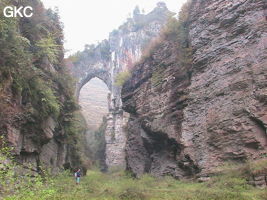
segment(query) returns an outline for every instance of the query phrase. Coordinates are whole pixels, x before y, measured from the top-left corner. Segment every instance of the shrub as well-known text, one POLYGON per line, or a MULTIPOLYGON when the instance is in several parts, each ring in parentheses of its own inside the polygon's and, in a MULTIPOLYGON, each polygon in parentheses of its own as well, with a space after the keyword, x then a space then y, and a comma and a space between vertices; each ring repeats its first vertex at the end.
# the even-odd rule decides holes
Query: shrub
POLYGON ((267 174, 267 158, 265 158, 255 161, 249 161, 247 164, 247 169, 248 169, 250 174, 254 175, 263 174, 267 174))
POLYGON ((90 150, 96 165, 104 171, 106 170, 105 155, 105 149, 106 145, 105 138, 105 132, 107 124, 107 120, 106 117, 103 117, 102 123, 98 129, 99 130, 93 131, 88 131, 87 134, 87 138, 91 138, 89 139, 88 140, 88 145, 90 149, 88 150, 90 150))
POLYGON ((81 54, 81 52, 79 51, 71 55, 67 58, 69 60, 73 63, 77 63, 79 61, 81 54))
POLYGON ((104 40, 95 48, 99 49, 101 57, 103 58, 101 59, 108 60, 109 60, 111 55, 109 42, 106 40, 104 40))
POLYGON ((152 41, 148 43, 148 45, 144 47, 142 51, 142 55, 140 61, 137 63, 143 63, 146 59, 150 58, 155 51, 159 48, 163 41, 163 38, 159 36, 160 37, 157 37, 153 39, 152 40, 152 41))
POLYGON ((53 82, 57 83, 58 86, 60 91, 69 98, 73 100, 72 97, 74 98, 75 88, 75 82, 74 78, 70 75, 66 68, 63 68, 58 71, 59 72, 53 73, 51 73, 51 77, 53 81, 53 82))
POLYGON ((192 55, 192 50, 190 46, 190 43, 188 35, 189 29, 188 31, 189 15, 191 1, 188 1, 182 8, 179 14, 179 19, 177 19, 171 16, 167 21, 166 25, 163 27, 158 37, 157 37, 150 42, 147 46, 143 48, 142 52, 142 56, 139 62, 142 63, 147 59, 151 57, 151 55, 157 51, 163 43, 165 41, 171 41, 176 43, 177 45, 177 59, 180 64, 186 66, 191 65, 192 61, 191 59, 192 55))
POLYGON ((151 79, 151 82, 153 86, 156 86, 162 83, 163 81, 164 72, 164 68, 162 68, 159 66, 158 66, 155 71, 153 71, 151 79))
POLYGON ((38 111, 39 114, 41 118, 45 118, 49 116, 49 115, 53 115, 56 119, 59 115, 61 106, 54 92, 49 85, 40 78, 36 76, 29 84, 30 94, 33 105, 38 111))
POLYGON ((175 18, 173 17, 172 17, 168 19, 167 23, 161 32, 161 35, 165 37, 166 38, 172 39, 175 40, 179 37, 179 33, 181 28, 181 22, 175 18))
POLYGON ((43 38, 36 43, 37 48, 37 54, 38 58, 47 57, 49 61, 53 64, 58 64, 58 58, 60 50, 60 45, 57 45, 55 39, 50 35, 49 35, 45 38, 43 38))
POLYGON ((78 111, 76 111, 67 118, 65 118, 65 122, 64 125, 67 136, 67 140, 68 144, 76 144, 81 139, 82 135, 87 129, 86 122, 82 114, 78 111))
POLYGON ((86 169, 90 167, 91 163, 89 160, 89 156, 91 160, 91 155, 90 155, 85 151, 89 151, 85 148, 88 146, 85 136, 85 134, 87 129, 87 125, 85 120, 83 116, 80 112, 81 111, 76 111, 73 113, 69 113, 69 116, 64 118, 64 128, 66 136, 66 144, 68 144, 70 151, 72 162, 75 166, 72 167, 76 167, 81 166, 86 168, 86 169))
POLYGON ((143 200, 147 199, 144 193, 138 189, 134 188, 128 188, 119 195, 119 199, 124 200, 143 200))
POLYGON ((115 80, 115 85, 118 86, 123 86, 124 83, 130 78, 131 74, 129 71, 125 71, 118 73, 115 80))
POLYGON ((233 177, 237 177, 236 176, 240 177, 249 178, 255 175, 262 174, 267 174, 267 158, 262 158, 258 160, 248 160, 246 163, 238 164, 230 162, 225 163, 223 166, 217 168, 217 173, 227 174, 233 177))

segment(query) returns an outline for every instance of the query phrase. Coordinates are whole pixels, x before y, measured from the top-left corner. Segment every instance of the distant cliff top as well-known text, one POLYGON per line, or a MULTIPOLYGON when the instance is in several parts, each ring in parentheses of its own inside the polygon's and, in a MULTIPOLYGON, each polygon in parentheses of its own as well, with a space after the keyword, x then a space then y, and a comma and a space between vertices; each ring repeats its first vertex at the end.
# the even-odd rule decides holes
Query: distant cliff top
POLYGON ((176 14, 170 11, 169 11, 165 3, 163 2, 159 2, 155 8, 150 12, 147 14, 141 13, 138 6, 133 10, 133 15, 132 17, 127 19, 127 21, 118 28, 110 33, 110 37, 114 36, 115 35, 119 32, 126 33, 126 34, 130 32, 136 32, 141 29, 145 26, 155 21, 157 21, 163 23, 165 22, 167 18, 176 14))
MULTIPOLYGON (((136 60, 140 57, 141 51, 152 39, 158 35, 162 27, 167 21, 168 18, 175 14, 169 10, 164 2, 159 2, 153 10, 147 14, 142 13, 137 5, 133 12, 132 17, 128 18, 126 22, 122 24, 119 28, 114 30, 109 34, 109 38, 104 40, 96 45, 85 45, 85 49, 81 52, 79 51, 73 55, 69 57, 69 61, 75 65, 70 65, 71 70, 73 75, 79 79, 84 76, 84 72, 90 70, 88 67, 93 68, 95 64, 100 62, 105 63, 109 62, 114 59, 114 55, 112 59, 112 52, 115 52, 118 66, 124 65, 127 62, 131 62, 136 60)), ((110 66, 105 64, 104 64, 106 66, 110 66)))

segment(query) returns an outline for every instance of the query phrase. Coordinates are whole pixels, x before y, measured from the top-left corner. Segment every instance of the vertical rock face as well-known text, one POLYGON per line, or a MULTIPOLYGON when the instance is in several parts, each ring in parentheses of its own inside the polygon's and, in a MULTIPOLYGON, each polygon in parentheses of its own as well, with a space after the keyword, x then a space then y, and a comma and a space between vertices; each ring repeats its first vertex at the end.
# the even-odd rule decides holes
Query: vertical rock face
POLYGON ((170 13, 164 4, 162 5, 158 5, 152 12, 147 15, 143 15, 138 13, 134 14, 133 18, 128 20, 125 24, 120 27, 118 31, 113 31, 110 36, 111 64, 112 90, 111 95, 112 103, 110 107, 110 113, 107 117, 108 123, 106 134, 106 162, 108 166, 125 166, 125 146, 126 142, 125 119, 127 122, 127 114, 122 112, 121 93, 121 86, 116 85, 115 82, 117 75, 122 71, 131 69, 134 63, 138 61, 141 56, 141 52, 149 42, 158 35, 167 18, 170 13))
POLYGON ((117 76, 123 71, 129 70, 135 62, 139 60, 141 56, 141 52, 149 42, 158 35, 161 28, 171 13, 167 8, 165 4, 158 4, 158 6, 151 12, 146 15, 142 14, 137 10, 133 13, 133 18, 129 18, 120 28, 110 33, 109 40, 105 40, 96 47, 90 46, 81 53, 77 55, 78 59, 74 62, 75 68, 72 68, 72 72, 79 80, 77 84, 77 90, 76 95, 78 96, 81 88, 89 81, 93 78, 97 77, 105 82, 110 90, 110 94, 108 98, 109 104, 108 102, 109 113, 107 118, 106 139, 106 164, 110 167, 125 167, 125 152, 126 134, 124 130, 124 126, 127 114, 122 112, 121 91, 121 86, 115 84, 117 76))
POLYGON ((146 172, 158 175, 164 175, 168 174, 177 177, 187 177, 196 175, 204 177, 226 161, 244 162, 248 159, 258 159, 267 154, 267 103, 266 99, 267 81, 267 48, 267 22, 264 15, 265 1, 241 0, 237 1, 193 0, 189 9, 188 35, 192 49, 192 66, 183 66, 177 58, 177 44, 169 40, 163 41, 150 57, 134 68, 132 77, 125 84, 122 91, 123 109, 130 113, 126 150, 127 168, 137 176, 146 172))
POLYGON ((256 159, 266 154, 267 148, 267 135, 266 128, 267 118, 266 97, 267 81, 266 83, 267 68, 266 47, 267 25, 264 16, 264 5, 265 1, 247 1, 241 0, 236 2, 226 1, 206 1, 208 2, 196 1, 192 7, 192 22, 190 26, 190 36, 193 49, 193 72, 191 82, 189 89, 189 97, 190 101, 184 111, 184 120, 182 128, 182 136, 187 152, 194 152, 191 158, 197 162, 203 173, 207 173, 212 168, 221 164, 222 161, 235 160, 243 161, 249 158, 256 159))
POLYGON ((139 65, 135 66, 131 79, 124 85, 122 92, 123 108, 126 112, 130 113, 130 117, 127 130, 128 130, 126 149, 127 168, 138 176, 144 173, 151 173, 155 175, 171 175, 175 177, 181 177, 187 175, 191 175, 199 170, 190 157, 183 155, 183 150, 184 146, 181 142, 181 132, 183 116, 183 109, 187 106, 188 94, 187 88, 190 83, 190 73, 186 66, 182 66, 177 60, 177 52, 176 47, 177 43, 172 41, 163 41, 158 50, 153 53, 151 57, 139 65))
MULTIPOLYGON (((0 149, 2 145, 4 137, 8 144, 14 148, 13 154, 17 161, 25 167, 37 172, 41 172, 41 168, 51 168, 52 172, 57 172, 65 166, 73 167, 77 164, 81 164, 80 156, 78 158, 77 147, 72 141, 77 138, 71 137, 79 132, 69 125, 73 115, 77 107, 73 99, 73 92, 69 84, 70 76, 64 72, 63 59, 63 32, 58 14, 50 10, 46 10, 41 2, 37 0, 25 1, 13 1, 1 0, 0 7, 1 12, 0 17, 0 24, 1 28, 0 39, 0 137, 0 149), (37 11, 31 18, 8 18, 4 17, 2 12, 5 6, 30 6, 37 11)), ((82 130, 78 133, 82 135, 82 130)))

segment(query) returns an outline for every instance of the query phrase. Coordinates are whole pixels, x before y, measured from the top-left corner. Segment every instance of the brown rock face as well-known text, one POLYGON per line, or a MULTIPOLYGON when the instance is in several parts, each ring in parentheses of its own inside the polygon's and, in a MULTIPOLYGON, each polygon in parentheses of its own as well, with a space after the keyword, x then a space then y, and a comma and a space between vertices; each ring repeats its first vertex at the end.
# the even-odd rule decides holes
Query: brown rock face
POLYGON ((267 154, 267 78, 267 36, 267 22, 264 16, 264 1, 240 0, 235 1, 193 0, 190 9, 189 37, 192 48, 192 66, 182 66, 177 59, 176 44, 171 41, 164 41, 151 57, 136 67, 130 80, 125 84, 122 92, 124 109, 131 114, 128 126, 128 134, 126 150, 127 162, 127 168, 137 175, 147 172, 157 175, 169 174, 176 177, 185 177, 194 175, 205 176, 211 173, 217 167, 227 161, 243 162, 249 159, 258 159, 267 154))
POLYGON ((157 175, 172 175, 176 177, 180 177, 198 171, 197 165, 196 167, 190 158, 183 155, 183 145, 181 141, 181 132, 183 116, 183 109, 187 106, 188 92, 186 88, 190 85, 190 67, 186 66, 181 66, 177 60, 176 43, 167 41, 161 44, 158 51, 155 52, 150 59, 139 65, 137 65, 132 77, 126 84, 123 89, 123 98, 124 110, 131 114, 128 125, 128 135, 126 148, 127 160, 127 167, 137 175, 144 173, 151 173, 157 175))
POLYGON ((74 63, 75 67, 72 68, 72 73, 78 81, 76 88, 76 96, 78 97, 82 87, 93 78, 97 77, 103 81, 107 86, 110 92, 108 99, 108 106, 107 127, 105 132, 106 154, 106 163, 109 168, 125 168, 125 154, 126 134, 124 130, 124 125, 127 120, 127 115, 124 114, 122 110, 121 95, 121 85, 117 83, 118 78, 123 74, 122 72, 131 69, 133 65, 141 56, 142 49, 146 47, 149 41, 150 41, 158 35, 162 27, 166 22, 168 18, 172 13, 169 11, 164 3, 159 3, 149 14, 142 14, 138 12, 134 13, 132 18, 127 19, 127 21, 116 30, 111 32, 108 39, 103 41, 95 47, 90 46, 82 52, 80 58, 74 63))
MULTIPOLYGON (((86 158, 90 156, 83 156, 79 150, 86 147, 84 133, 86 128, 85 123, 79 114, 78 109, 73 97, 72 81, 65 69, 63 59, 64 55, 63 44, 63 29, 58 14, 49 9, 45 9, 41 1, 37 0, 25 1, 11 1, 1 0, 0 7, 2 11, 6 5, 21 7, 30 6, 37 11, 31 18, 11 18, 7 21, 4 16, 0 15, 1 27, 5 27, 5 30, 1 28, 0 35, 0 143, 0 155, 3 151, 2 147, 8 145, 14 149, 11 152, 16 162, 22 165, 21 169, 26 169, 25 174, 29 171, 42 173, 44 169, 51 169, 51 173, 56 173, 65 168, 69 169, 79 167, 84 168, 85 164, 80 157, 86 158)), ((0 159, 0 165, 6 166, 6 160, 0 159)), ((87 165, 90 164, 88 159, 87 165)))
POLYGON ((267 149, 266 120, 267 113, 266 102, 266 92, 267 86, 266 77, 267 73, 266 44, 266 33, 267 28, 263 13, 264 1, 243 1, 233 3, 230 1, 203 2, 197 1, 193 4, 192 11, 192 23, 190 26, 190 36, 194 52, 193 58, 194 62, 193 67, 193 73, 189 89, 190 93, 188 105, 184 111, 184 121, 182 131, 182 136, 186 147, 186 152, 194 152, 191 157, 196 161, 202 170, 202 173, 208 172, 212 167, 220 165, 222 161, 229 160, 245 160, 249 158, 255 159, 260 157, 265 154, 267 149))

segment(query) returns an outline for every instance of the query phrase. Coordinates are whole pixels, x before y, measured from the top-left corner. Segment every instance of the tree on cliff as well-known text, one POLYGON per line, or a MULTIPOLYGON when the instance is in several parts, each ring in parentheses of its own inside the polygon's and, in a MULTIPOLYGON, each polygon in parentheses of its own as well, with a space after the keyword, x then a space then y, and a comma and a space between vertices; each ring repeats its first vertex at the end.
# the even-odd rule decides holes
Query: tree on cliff
MULTIPOLYGON (((74 82, 66 70, 63 63, 64 52, 63 43, 64 36, 62 23, 60 21, 58 13, 49 9, 45 9, 40 0, 20 1, 1 0, 0 5, 0 10, 3 10, 6 5, 26 6, 32 6, 34 10, 38 11, 30 18, 6 18, 1 11, 0 16, 0 111, 0 135, 11 136, 16 129, 19 138, 28 138, 22 145, 18 145, 18 141, 10 139, 9 144, 18 148, 12 153, 16 154, 16 158, 23 163, 27 164, 28 160, 21 157, 23 153, 30 157, 35 157, 38 164, 35 170, 40 169, 40 164, 44 162, 46 166, 56 164, 49 159, 39 160, 43 145, 48 144, 57 134, 57 145, 67 146, 73 149, 73 154, 72 158, 77 163, 81 163, 81 157, 82 147, 79 136, 83 130, 72 128, 76 127, 74 113, 79 108, 74 99, 74 82), (43 124, 49 120, 54 122, 55 126, 50 132, 52 136, 47 136, 47 127, 43 124), (31 144, 31 148, 35 149, 34 152, 28 152, 24 145, 31 144), (75 141, 75 143, 68 143, 68 141, 75 141)), ((57 155, 53 155, 53 159, 57 161, 57 155)), ((63 167, 62 165, 57 167, 63 167)))
POLYGON ((133 12, 133 16, 134 18, 140 15, 140 11, 139 6, 136 6, 133 12))

